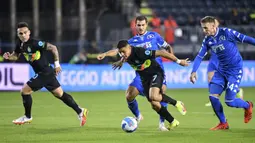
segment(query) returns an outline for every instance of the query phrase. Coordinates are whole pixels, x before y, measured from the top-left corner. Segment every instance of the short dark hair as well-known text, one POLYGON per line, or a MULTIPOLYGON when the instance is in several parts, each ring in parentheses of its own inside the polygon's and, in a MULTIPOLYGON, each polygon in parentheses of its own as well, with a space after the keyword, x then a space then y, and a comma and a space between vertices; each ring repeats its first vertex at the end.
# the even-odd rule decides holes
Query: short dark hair
POLYGON ((24 22, 20 22, 17 24, 17 28, 21 28, 25 27, 29 28, 28 25, 28 23, 24 22))
POLYGON ((141 21, 145 20, 147 24, 148 22, 148 20, 146 16, 140 15, 142 16, 137 16, 135 22, 140 21, 141 21))
POLYGON ((128 45, 128 41, 126 40, 120 40, 117 45, 117 48, 120 49, 128 45))
POLYGON ((215 23, 215 22, 217 19, 215 17, 211 16, 206 16, 199 21, 202 23, 215 23))

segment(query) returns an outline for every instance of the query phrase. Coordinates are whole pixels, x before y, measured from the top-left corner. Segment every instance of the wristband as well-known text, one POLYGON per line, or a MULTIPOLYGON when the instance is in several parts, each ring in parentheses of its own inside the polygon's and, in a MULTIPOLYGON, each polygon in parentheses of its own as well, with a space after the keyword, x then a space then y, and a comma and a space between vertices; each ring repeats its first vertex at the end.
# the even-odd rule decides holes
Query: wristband
POLYGON ((54 64, 55 68, 60 67, 60 65, 59 61, 55 61, 54 64))
POLYGON ((181 62, 181 60, 177 59, 176 62, 178 64, 182 63, 181 62))

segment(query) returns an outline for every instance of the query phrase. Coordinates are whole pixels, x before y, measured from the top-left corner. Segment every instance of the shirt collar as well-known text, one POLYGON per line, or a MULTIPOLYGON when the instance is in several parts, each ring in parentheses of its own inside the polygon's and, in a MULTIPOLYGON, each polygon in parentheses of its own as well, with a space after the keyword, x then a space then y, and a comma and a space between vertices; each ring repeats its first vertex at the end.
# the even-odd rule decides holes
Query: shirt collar
POLYGON ((216 34, 212 37, 216 37, 217 36, 219 32, 219 28, 217 28, 216 30, 216 34))

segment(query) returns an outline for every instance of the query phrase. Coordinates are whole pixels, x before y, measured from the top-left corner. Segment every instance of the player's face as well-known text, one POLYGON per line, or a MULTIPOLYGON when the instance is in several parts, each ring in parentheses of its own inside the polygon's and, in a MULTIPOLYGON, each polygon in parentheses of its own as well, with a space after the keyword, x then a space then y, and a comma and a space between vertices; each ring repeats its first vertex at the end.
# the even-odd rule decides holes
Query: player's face
POLYGON ((131 54, 131 49, 130 45, 126 45, 128 46, 122 47, 123 48, 119 49, 119 52, 122 56, 122 58, 123 56, 126 61, 127 59, 131 54))
POLYGON ((145 20, 139 21, 138 19, 136 22, 136 29, 140 36, 141 35, 145 33, 147 28, 147 24, 145 20))
POLYGON ((215 35, 216 31, 215 23, 211 23, 207 22, 208 23, 201 23, 201 26, 205 35, 208 36, 210 36, 213 35, 211 36, 215 35))
POLYGON ((28 41, 28 40, 30 36, 30 30, 26 27, 21 27, 23 28, 18 28, 17 31, 17 35, 22 42, 24 42, 28 41))

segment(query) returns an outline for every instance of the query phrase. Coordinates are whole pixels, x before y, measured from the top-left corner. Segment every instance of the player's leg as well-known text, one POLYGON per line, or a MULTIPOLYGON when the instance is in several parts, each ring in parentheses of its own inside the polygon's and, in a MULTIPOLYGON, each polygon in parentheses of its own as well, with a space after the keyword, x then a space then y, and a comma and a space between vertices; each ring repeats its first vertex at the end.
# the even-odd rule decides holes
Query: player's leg
MULTIPOLYGON (((165 122, 165 118, 161 116, 159 116, 159 130, 162 131, 167 131, 169 130, 165 127, 164 120, 165 122)), ((162 92, 165 93, 167 88, 165 80, 164 81, 162 87, 162 92)), ((160 102, 161 106, 165 107, 166 109, 168 104, 169 103, 164 102, 160 102)))
MULTIPOLYGON (((169 102, 161 100, 163 99, 161 92, 162 94, 162 86, 164 78, 163 78, 164 76, 159 73, 155 75, 154 75, 150 82, 150 80, 147 80, 149 81, 143 83, 145 94, 149 97, 147 97, 148 99, 151 103, 152 107, 158 114, 166 119, 169 123, 169 129, 173 129, 175 127, 179 125, 179 122, 173 118, 171 114, 166 110, 168 109, 164 107, 157 103, 164 101, 162 102, 170 103, 173 105, 175 105, 176 104, 176 100, 172 99, 173 98, 168 97, 169 101, 168 99, 169 102), (175 103, 173 103, 174 101, 175 103)), ((166 96, 165 93, 164 96, 166 96)))
MULTIPOLYGON (((208 67, 208 72, 207 71, 208 80, 208 87, 209 89, 209 84, 212 79, 213 76, 215 71, 213 69, 209 68, 210 67, 211 67, 209 63, 208 67)), ((205 106, 209 107, 210 105, 211 107, 211 102, 210 101, 206 103, 205 106)))
POLYGON ((20 116, 22 117, 16 119, 12 121, 15 124, 23 124, 32 122, 31 110, 32 106, 32 97, 31 95, 33 91, 36 91, 42 88, 43 87, 43 83, 41 75, 36 74, 33 78, 32 78, 25 84, 24 85, 21 90, 21 94, 23 102, 23 107, 24 105, 25 112, 24 116, 20 116))
POLYGON ((132 83, 131 82, 127 90, 126 91, 126 98, 128 106, 128 107, 133 114, 136 118, 138 122, 139 123, 142 119, 143 121, 143 117, 139 110, 138 105, 138 103, 136 99, 134 99, 138 96, 137 95, 141 94, 142 96, 143 92, 143 87, 141 82, 140 77, 136 76, 138 77, 135 77, 132 83))
POLYGON ((171 98, 169 101, 171 102, 161 102, 160 101, 161 105, 165 105, 166 104, 167 106, 168 103, 176 107, 179 112, 183 115, 187 114, 186 113, 186 109, 183 102, 182 101, 178 101, 174 99, 167 95, 165 91, 166 91, 166 86, 165 82, 163 82, 162 89, 163 96, 167 96, 168 97, 165 97, 167 98, 171 98))
POLYGON ((236 73, 239 73, 233 76, 230 76, 226 79, 228 80, 227 87, 226 91, 225 102, 228 106, 238 108, 243 108, 245 112, 244 117, 244 122, 247 123, 251 120, 252 116, 252 110, 253 106, 252 102, 246 101, 240 98, 236 98, 236 94, 239 89, 239 87, 242 77, 242 70, 239 70, 241 71, 236 73))
POLYGON ((74 110, 78 115, 78 117, 80 121, 80 126, 82 126, 86 123, 87 119, 88 110, 86 108, 82 108, 78 106, 78 105, 71 95, 65 92, 64 92, 55 76, 51 76, 50 79, 52 79, 47 81, 49 81, 45 86, 45 88, 49 91, 57 98, 61 100, 68 106, 74 110))
POLYGON ((165 118, 169 123, 168 130, 169 128, 169 130, 174 128, 178 126, 179 124, 179 122, 175 119, 174 118, 163 105, 162 107, 158 100, 157 99, 158 96, 163 96, 160 93, 160 88, 156 87, 155 88, 155 84, 154 87, 150 87, 149 92, 149 99, 153 109, 161 116, 165 118))
POLYGON ((223 107, 219 99, 219 98, 222 93, 224 89, 225 82, 224 78, 220 73, 216 72, 215 73, 209 85, 209 90, 210 94, 209 98, 216 116, 217 116, 220 122, 216 127, 211 128, 211 130, 221 130, 228 129, 229 127, 226 119, 224 114, 223 107))

